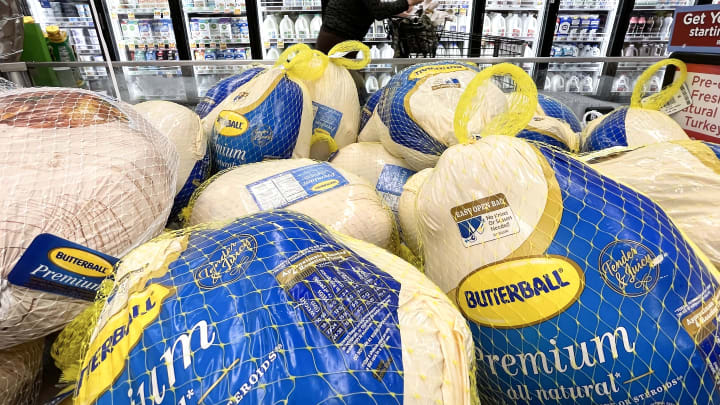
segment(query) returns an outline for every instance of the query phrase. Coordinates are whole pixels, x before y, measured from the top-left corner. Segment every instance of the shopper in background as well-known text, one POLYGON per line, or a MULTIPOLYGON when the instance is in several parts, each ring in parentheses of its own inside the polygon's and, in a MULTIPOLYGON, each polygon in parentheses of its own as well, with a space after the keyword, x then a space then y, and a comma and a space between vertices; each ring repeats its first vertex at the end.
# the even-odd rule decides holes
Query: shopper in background
MULTIPOLYGON (((362 41, 365 37, 375 20, 382 20, 407 11, 415 5, 420 3, 424 0, 393 0, 389 1, 377 0, 322 0, 322 26, 316 42, 316 49, 328 54, 331 48, 341 42, 348 40, 355 40, 362 41)), ((367 96, 361 75, 351 70, 352 75, 358 88, 360 103, 363 106, 367 96)))
POLYGON ((316 43, 317 49, 326 53, 336 44, 348 40, 355 40, 362 41, 375 20, 382 20, 409 10, 413 6, 422 2, 424 0, 393 0, 389 1, 377 0, 322 0, 322 27, 316 43))

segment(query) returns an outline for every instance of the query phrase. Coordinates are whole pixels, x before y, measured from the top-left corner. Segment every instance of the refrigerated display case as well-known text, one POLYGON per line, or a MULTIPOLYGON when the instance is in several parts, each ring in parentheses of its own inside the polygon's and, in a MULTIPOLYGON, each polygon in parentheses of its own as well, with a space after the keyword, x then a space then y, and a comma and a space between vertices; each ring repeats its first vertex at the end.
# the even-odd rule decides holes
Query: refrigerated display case
MULTIPOLYGON (((183 21, 187 35, 190 60, 245 60, 252 59, 251 38, 245 0, 183 0, 183 21)), ((197 90, 203 94, 216 82, 223 77, 242 71, 242 66, 195 66, 193 69, 197 90)))
MULTIPOLYGON (((525 52, 525 56, 537 56, 540 50, 538 45, 544 22, 546 4, 545 0, 487 0, 483 19, 483 34, 524 40, 528 43, 529 52, 525 52)), ((493 56, 491 55, 479 55, 483 56, 493 56)))
MULTIPOLYGON (((78 60, 83 62, 104 61, 97 24, 94 19, 90 3, 86 1, 63 2, 40 0, 27 0, 33 19, 41 26, 42 30, 46 31, 47 26, 54 25, 67 32, 69 43, 73 48, 78 60)), ((79 70, 79 74, 88 88, 95 90, 105 90, 103 83, 107 77, 107 70, 103 67, 87 67, 79 70)))
MULTIPOLYGON (((119 61, 179 60, 175 31, 172 20, 168 0, 111 0, 104 2, 110 27, 111 41, 116 49, 119 61)), ((173 100, 181 100, 185 98, 185 87, 174 85, 174 78, 182 75, 180 67, 176 66, 164 67, 124 67, 124 73, 128 79, 128 88, 130 95, 138 101, 158 99, 173 100)))
MULTIPOLYGON (((617 18, 618 0, 561 0, 555 26, 552 45, 550 52, 550 57, 597 57, 607 55, 610 48, 610 42, 617 18)), ((569 63, 553 63, 549 64, 547 77, 544 84, 545 90, 562 91, 572 93, 593 94, 597 92, 604 66, 603 62, 584 62, 575 64, 569 63)))
MULTIPOLYGON (((697 4, 694 0, 636 0, 628 18, 627 30, 623 38, 622 56, 644 56, 661 57, 669 55, 667 49, 673 24, 673 16, 675 8, 697 4)), ((616 76, 612 83, 611 92, 620 99, 629 97, 632 91, 635 82, 640 74, 650 64, 637 62, 626 62, 618 65, 616 76)), ((648 92, 656 92, 660 90, 665 69, 661 69, 648 83, 648 92)))

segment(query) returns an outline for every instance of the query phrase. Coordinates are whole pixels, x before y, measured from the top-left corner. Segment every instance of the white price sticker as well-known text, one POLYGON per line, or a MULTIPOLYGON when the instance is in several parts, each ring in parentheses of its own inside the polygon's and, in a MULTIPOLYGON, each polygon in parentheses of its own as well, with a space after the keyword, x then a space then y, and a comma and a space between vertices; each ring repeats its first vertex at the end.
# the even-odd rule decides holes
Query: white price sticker
MULTIPOLYGON (((662 107, 661 107, 660 111, 668 115, 674 114, 686 108, 692 104, 691 92, 687 83, 683 83, 679 91, 675 94, 671 100, 662 107)), ((649 98, 647 97, 642 100, 645 101, 649 98)))

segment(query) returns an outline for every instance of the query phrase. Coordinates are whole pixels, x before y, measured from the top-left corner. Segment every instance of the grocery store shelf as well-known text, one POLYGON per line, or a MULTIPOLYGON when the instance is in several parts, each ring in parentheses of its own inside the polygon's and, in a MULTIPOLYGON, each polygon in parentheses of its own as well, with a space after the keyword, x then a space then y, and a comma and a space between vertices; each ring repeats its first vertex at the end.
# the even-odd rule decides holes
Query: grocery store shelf
POLYGON ((625 37, 624 42, 628 43, 649 42, 657 42, 664 43, 669 41, 669 38, 664 39, 655 37, 649 38, 629 38, 625 37))
POLYGON ((598 72, 601 70, 602 66, 575 67, 566 66, 562 67, 551 67, 547 70, 550 72, 598 72))
POLYGON ((573 37, 569 36, 565 37, 555 37, 553 41, 558 43, 571 42, 603 42, 607 38, 603 35, 596 35, 591 37, 578 35, 573 37))
POLYGON ((561 7, 559 10, 560 13, 569 12, 609 12, 615 9, 613 8, 609 8, 579 7, 561 7))
POLYGON ((281 39, 277 40, 275 39, 265 40, 264 39, 263 44, 268 45, 266 44, 288 43, 293 43, 291 44, 300 43, 308 43, 312 44, 315 43, 316 39, 314 38, 309 38, 307 39, 281 39))
POLYGON ((240 73, 245 69, 242 67, 235 67, 231 66, 227 67, 215 67, 201 66, 199 67, 194 67, 194 73, 198 75, 203 75, 226 74, 224 75, 230 74, 240 73))
POLYGON ((301 12, 305 13, 316 12, 322 12, 321 7, 299 7, 277 6, 265 6, 264 9, 265 12, 301 12))
POLYGON ((196 44, 208 45, 229 44, 250 45, 249 39, 240 40, 224 38, 216 38, 212 39, 194 39, 190 40, 190 46, 194 48, 196 44))
POLYGON ((93 19, 88 17, 57 17, 53 18, 48 18, 44 21, 46 25, 55 25, 62 28, 68 27, 79 28, 90 28, 94 27, 93 19))
POLYGON ((247 11, 243 8, 237 8, 231 9, 229 8, 221 9, 213 7, 184 7, 184 12, 188 14, 211 14, 234 15, 245 15, 247 11))
POLYGON ((157 12, 169 16, 170 14, 169 8, 165 4, 165 6, 146 8, 148 7, 140 8, 135 7, 131 8, 121 8, 111 9, 111 14, 124 15, 128 15, 132 14, 137 15, 153 15, 157 12))
POLYGON ((636 2, 633 10, 637 11, 641 10, 654 11, 671 11, 678 7, 683 7, 688 5, 685 4, 679 4, 681 3, 673 4, 658 4, 660 3, 652 4, 639 4, 636 2))
POLYGON ((521 7, 513 6, 491 6, 493 7, 488 7, 487 6, 486 11, 540 11, 542 7, 527 7, 519 6, 521 7))
POLYGON ((126 74, 129 76, 175 76, 182 75, 181 70, 177 67, 153 67, 149 68, 139 67, 136 68, 130 67, 126 74))
POLYGON ((131 39, 126 40, 118 42, 120 46, 135 46, 156 45, 160 44, 165 45, 175 44, 174 40, 164 38, 160 38, 150 37, 152 38, 131 39))

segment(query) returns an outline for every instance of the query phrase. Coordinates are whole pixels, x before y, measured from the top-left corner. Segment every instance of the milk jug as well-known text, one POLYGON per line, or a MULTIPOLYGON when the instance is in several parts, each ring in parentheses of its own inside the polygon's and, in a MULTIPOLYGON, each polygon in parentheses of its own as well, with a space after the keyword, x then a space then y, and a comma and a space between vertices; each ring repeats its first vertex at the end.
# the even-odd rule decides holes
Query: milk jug
POLYGON ((492 35, 501 36, 506 36, 506 22, 504 17, 500 13, 496 13, 493 18, 491 28, 492 26, 491 33, 492 35))
POLYGON ((537 30, 537 20, 535 16, 533 15, 529 15, 525 21, 525 23, 523 29, 523 34, 521 34, 525 37, 535 37, 537 30))
POLYGON ((310 37, 312 38, 316 38, 319 34, 322 24, 322 19, 320 15, 316 14, 313 18, 310 23, 310 37))
POLYGON ((506 35, 510 37, 521 37, 521 26, 520 19, 517 14, 512 13, 514 14, 510 14, 506 20, 506 35))
POLYGON ((490 18, 487 13, 484 15, 483 24, 483 30, 482 34, 485 35, 491 35, 492 29, 492 22, 490 18))
POLYGON ((382 59, 381 52, 377 47, 376 45, 372 45, 372 46, 370 49, 370 56, 371 60, 374 59, 382 59))
POLYGON ((376 92, 379 88, 379 86, 377 78, 373 75, 370 75, 366 78, 365 85, 367 93, 372 93, 376 92))
POLYGON ((284 15, 280 23, 280 37, 283 39, 293 39, 295 36, 294 24, 288 15, 284 15))
POLYGON ((310 38, 310 24, 306 15, 300 15, 297 19, 295 23, 295 32, 298 39, 306 39, 310 38))
POLYGON ((392 59, 394 56, 394 50, 390 44, 385 44, 380 51, 381 57, 385 59, 392 59))
POLYGON ((278 27, 274 17, 269 14, 263 22, 263 33, 265 38, 270 39, 278 39, 278 27))
POLYGON ((279 52, 275 46, 273 46, 267 51, 266 58, 266 59, 271 60, 276 60, 279 58, 280 54, 279 52))

